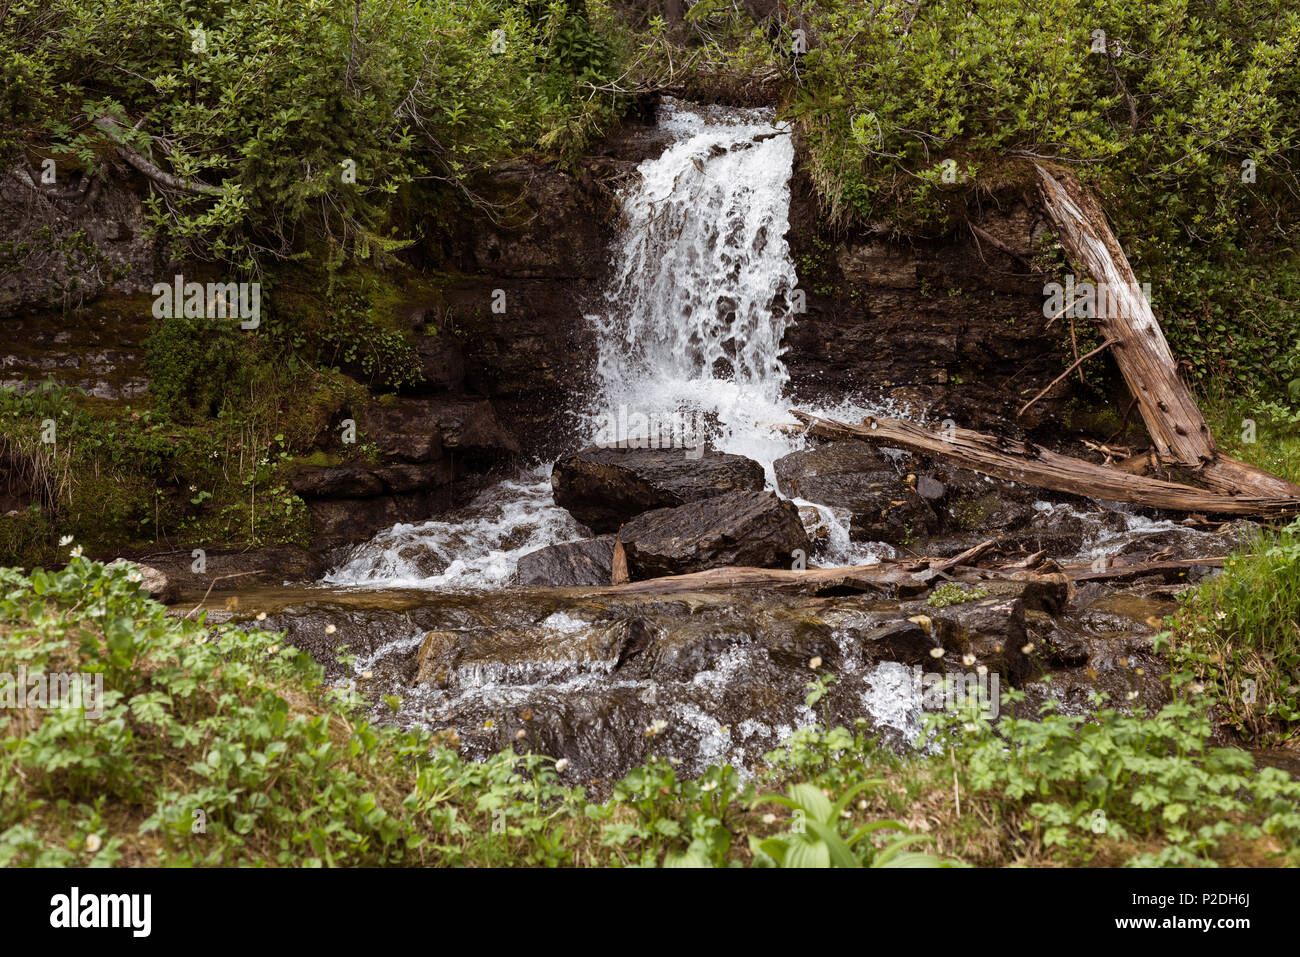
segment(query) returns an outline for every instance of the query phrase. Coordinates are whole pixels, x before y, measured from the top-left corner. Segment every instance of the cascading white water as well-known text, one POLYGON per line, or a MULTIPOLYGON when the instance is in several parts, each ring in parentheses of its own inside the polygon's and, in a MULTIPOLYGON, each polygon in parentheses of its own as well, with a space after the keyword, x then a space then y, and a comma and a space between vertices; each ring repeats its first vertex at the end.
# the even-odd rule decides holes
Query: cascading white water
POLYGON ((786 239, 794 151, 788 126, 774 124, 771 110, 702 110, 668 99, 661 108, 660 124, 674 139, 662 155, 641 164, 639 181, 623 196, 624 229, 617 248, 605 312, 590 316, 599 347, 597 388, 591 400, 591 437, 609 440, 655 438, 653 423, 682 421, 698 439, 703 431, 712 446, 752 457, 767 464, 791 447, 769 424, 787 418, 781 399, 789 376, 779 357, 798 282, 786 239), (637 435, 648 423, 650 435, 637 435))

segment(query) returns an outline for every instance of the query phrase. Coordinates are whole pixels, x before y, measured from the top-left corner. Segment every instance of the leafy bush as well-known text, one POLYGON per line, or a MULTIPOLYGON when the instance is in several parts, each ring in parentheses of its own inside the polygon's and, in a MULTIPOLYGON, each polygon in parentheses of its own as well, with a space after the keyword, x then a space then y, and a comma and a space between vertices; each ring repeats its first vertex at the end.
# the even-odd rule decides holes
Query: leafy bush
POLYGON ((150 395, 155 411, 179 421, 215 418, 227 401, 242 396, 249 376, 253 351, 243 340, 235 322, 178 316, 164 319, 145 342, 146 353, 144 365, 150 379, 150 395))
POLYGON ((89 5, 70 0, 10 7, 0 39, 0 102, 10 104, 0 135, 6 160, 18 146, 44 146, 65 164, 99 170, 106 147, 121 144, 171 171, 193 189, 157 181, 150 205, 153 220, 174 250, 250 272, 299 252, 314 238, 338 256, 379 256, 401 244, 388 217, 390 198, 416 182, 439 187, 450 197, 472 194, 471 175, 489 161, 531 146, 558 121, 593 115, 595 95, 578 84, 606 75, 610 55, 578 5, 538 8, 510 0, 366 0, 301 7, 268 0, 171 4, 158 0, 121 0, 89 5))

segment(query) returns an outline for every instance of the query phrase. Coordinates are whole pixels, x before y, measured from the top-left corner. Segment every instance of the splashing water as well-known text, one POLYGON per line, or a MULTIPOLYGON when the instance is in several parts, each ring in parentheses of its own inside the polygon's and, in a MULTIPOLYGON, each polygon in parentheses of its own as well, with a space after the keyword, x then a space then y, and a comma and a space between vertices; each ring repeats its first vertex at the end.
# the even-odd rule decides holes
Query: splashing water
MULTIPOLYGON (((640 179, 621 195, 625 227, 616 246, 604 313, 588 315, 598 345, 597 382, 576 437, 583 441, 645 440, 646 444, 700 445, 747 456, 763 464, 769 487, 777 486, 771 463, 804 443, 773 427, 789 420, 784 396, 789 377, 781 358, 782 340, 802 301, 786 238, 794 153, 789 127, 775 123, 772 111, 693 107, 666 97, 659 120, 672 139, 664 154, 640 164, 640 179)), ((325 580, 329 584, 462 589, 508 585, 518 559, 531 550, 581 537, 580 527, 552 501, 547 467, 492 488, 450 521, 395 525, 353 549, 325 580)), ((816 505, 829 534, 825 557, 840 564, 869 563, 890 550, 849 543, 847 516, 816 505)), ((851 418, 891 409, 848 401, 817 413, 851 418)))
POLYGON ((391 526, 366 542, 351 548, 340 564, 323 579, 332 585, 402 587, 471 590, 509 585, 520 556, 548 545, 582 538, 582 527, 553 502, 550 480, 550 465, 525 472, 516 479, 502 482, 479 495, 470 505, 458 511, 455 522, 436 521, 391 526))

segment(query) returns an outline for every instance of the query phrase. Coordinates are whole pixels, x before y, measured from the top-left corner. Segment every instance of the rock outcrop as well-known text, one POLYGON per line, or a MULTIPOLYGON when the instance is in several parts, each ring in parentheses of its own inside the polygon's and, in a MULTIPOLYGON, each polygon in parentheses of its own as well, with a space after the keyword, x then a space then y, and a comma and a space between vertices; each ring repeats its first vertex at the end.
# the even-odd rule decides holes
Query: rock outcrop
POLYGON ((618 535, 626 551, 629 572, 634 580, 731 566, 788 567, 796 550, 807 555, 810 545, 796 508, 770 491, 737 491, 675 507, 645 512, 623 526, 618 535))
POLYGON ((517 564, 517 583, 526 586, 602 586, 611 584, 613 560, 616 536, 606 535, 594 539, 548 546, 523 556, 517 564))

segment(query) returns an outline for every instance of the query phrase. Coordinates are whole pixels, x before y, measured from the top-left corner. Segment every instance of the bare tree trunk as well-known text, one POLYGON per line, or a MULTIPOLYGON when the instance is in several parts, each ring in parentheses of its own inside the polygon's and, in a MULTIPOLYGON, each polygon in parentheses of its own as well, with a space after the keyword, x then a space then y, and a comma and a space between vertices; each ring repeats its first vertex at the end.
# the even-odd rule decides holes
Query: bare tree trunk
POLYGON ((1135 398, 1160 460, 1192 469, 1203 484, 1221 493, 1274 497, 1300 497, 1300 487, 1221 453, 1190 393, 1179 376, 1173 356, 1148 300, 1143 296, 1127 258, 1107 224, 1103 211, 1084 189, 1068 178, 1058 178, 1037 165, 1045 207, 1057 226, 1058 235, 1076 266, 1086 269, 1106 293, 1096 317, 1106 340, 1113 340, 1113 354, 1128 387, 1135 398))

